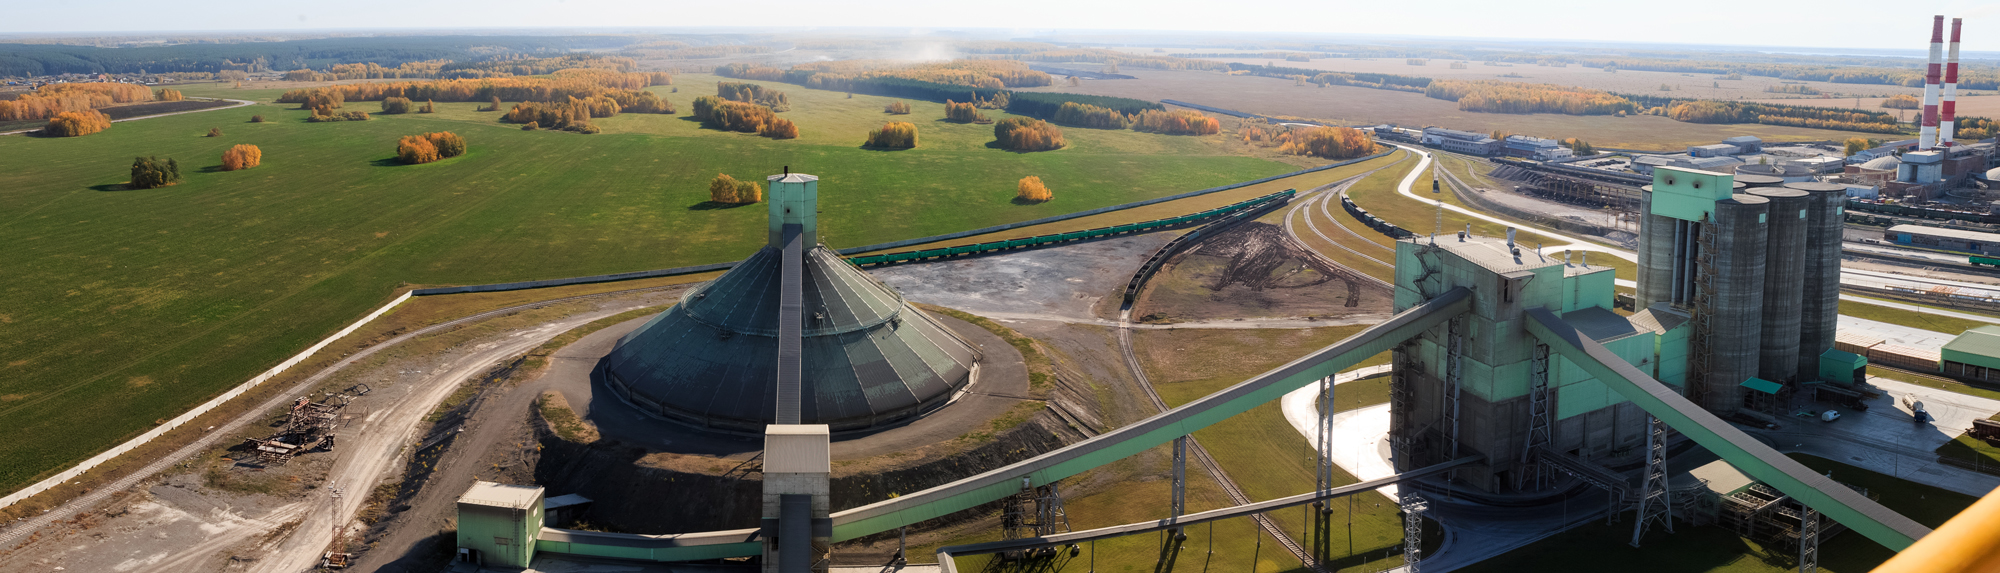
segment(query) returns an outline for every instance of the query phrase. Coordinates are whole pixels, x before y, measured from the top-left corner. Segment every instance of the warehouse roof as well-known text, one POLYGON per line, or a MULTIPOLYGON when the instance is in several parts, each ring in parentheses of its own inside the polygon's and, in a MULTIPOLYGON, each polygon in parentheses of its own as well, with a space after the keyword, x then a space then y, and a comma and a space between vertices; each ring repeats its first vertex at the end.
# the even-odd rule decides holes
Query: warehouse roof
POLYGON ((1604 308, 1592 306, 1579 309, 1562 315, 1562 319, 1597 342, 1604 343, 1639 334, 1643 332, 1626 318, 1604 308))
POLYGON ((1722 141, 1727 144, 1746 143, 1762 143, 1761 139, 1755 136, 1749 136, 1738 136, 1725 139, 1722 141))
POLYGON ((1689 149, 1697 149, 1704 150, 1721 151, 1733 153, 1740 149, 1736 146, 1724 143, 1713 144, 1694 146, 1690 146, 1689 149))
POLYGON ((1906 224, 1892 226, 1886 232, 1891 233, 1904 233, 1937 237, 1942 237, 1972 241, 1996 243, 2000 243, 2000 234, 1918 225, 1906 224))
POLYGON ((1773 395, 1778 394, 1783 388, 1782 384, 1753 377, 1747 379, 1739 385, 1743 387, 1773 395))
POLYGON ((482 481, 476 481, 459 499, 457 503, 520 510, 524 510, 538 505, 542 496, 543 488, 536 486, 509 485, 482 481))
POLYGON ((1649 165, 1658 166, 1671 165, 1675 159, 1668 156, 1652 155, 1642 155, 1632 159, 1631 163, 1637 165, 1649 165))
POLYGON ((1684 163, 1692 166, 1698 169, 1711 171, 1729 167, 1739 166, 1744 163, 1737 159, 1730 157, 1710 157, 1696 158, 1690 157, 1690 158, 1679 160, 1680 163, 1684 163))
POLYGON ((1966 331, 1944 345, 1943 350, 1959 353, 1988 357, 2000 358, 2000 326, 1989 325, 1975 328, 1966 331))

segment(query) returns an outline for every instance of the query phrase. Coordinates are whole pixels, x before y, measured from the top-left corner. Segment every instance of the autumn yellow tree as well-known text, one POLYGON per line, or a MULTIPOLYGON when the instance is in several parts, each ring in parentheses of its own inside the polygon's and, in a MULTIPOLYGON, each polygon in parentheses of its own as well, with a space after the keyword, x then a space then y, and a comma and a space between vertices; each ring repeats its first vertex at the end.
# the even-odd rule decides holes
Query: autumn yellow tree
POLYGON ((109 128, 111 123, 107 115, 93 110, 76 111, 63 112, 51 118, 44 130, 45 135, 56 137, 74 137, 99 132, 109 128))
POLYGON ((436 161, 440 158, 439 152, 435 145, 428 139, 422 136, 404 136, 399 141, 397 148, 397 156, 402 163, 409 164, 418 164, 436 161))
POLYGON ((212 127, 210 131, 207 133, 206 137, 214 138, 215 137, 221 137, 223 134, 219 127, 212 127))
POLYGON ((410 99, 401 97, 389 97, 382 100, 380 105, 383 114, 401 114, 411 112, 412 101, 410 99))
POLYGON ((256 167, 261 164, 261 149, 254 145, 244 144, 237 144, 224 153, 222 158, 224 171, 234 171, 256 167))
POLYGON ((911 113, 911 109, 908 103, 900 101, 897 101, 888 103, 885 109, 885 113, 901 115, 911 113))
POLYGON ((964 123, 975 123, 987 121, 986 117, 979 113, 975 103, 962 103, 946 100, 946 120, 964 123))
POLYGON ((1053 198, 1052 193, 1043 183, 1038 176, 1027 176, 1018 181, 1016 202, 1030 202, 1037 203, 1049 201, 1053 198))
POLYGON ((1854 137, 1856 138, 1849 138, 1844 141, 1844 150, 1846 156, 1851 156, 1863 150, 1869 149, 1869 141, 1864 138, 1854 137))
POLYGON ((455 157, 464 154, 467 149, 466 141, 460 136, 452 132, 435 132, 424 134, 424 139, 428 140, 437 151, 439 159, 455 157))
POLYGON ((162 88, 155 93, 155 100, 164 102, 184 101, 184 95, 178 90, 162 88))
POLYGON ((996 143, 1004 149, 1019 151, 1042 151, 1058 149, 1065 146, 1066 142, 1060 129, 1042 120, 1016 117, 1000 121, 995 126, 996 143))
POLYGON ((774 118, 757 131, 760 135, 776 139, 792 139, 799 137, 799 131, 795 124, 788 119, 774 118))
POLYGON ((726 174, 719 174, 710 182, 711 202, 730 204, 744 204, 757 203, 763 200, 763 188, 752 181, 740 181, 726 174))
POLYGON ((1919 100, 1915 96, 1907 94, 1898 94, 1891 97, 1887 98, 1881 103, 1881 107, 1892 109, 1918 109, 1921 105, 1919 100))

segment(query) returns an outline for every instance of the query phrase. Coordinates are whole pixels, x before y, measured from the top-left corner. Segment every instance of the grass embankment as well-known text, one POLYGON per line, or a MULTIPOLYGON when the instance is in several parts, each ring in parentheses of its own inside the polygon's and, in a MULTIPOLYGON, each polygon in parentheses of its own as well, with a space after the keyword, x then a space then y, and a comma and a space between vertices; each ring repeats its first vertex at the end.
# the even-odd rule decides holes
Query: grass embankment
MULTIPOLYGON (((1617 571, 1640 573, 1780 573, 1797 570, 1795 555, 1765 547, 1720 528, 1677 525, 1675 533, 1649 532, 1640 549, 1629 546, 1632 524, 1629 519, 1609 526, 1589 524, 1499 556, 1458 570, 1467 573, 1494 573, 1518 571, 1593 571, 1615 562, 1617 571)), ((1835 480, 1867 488, 1883 505, 1933 529, 1974 502, 1978 498, 1899 479, 1809 455, 1791 454, 1794 459, 1821 474, 1831 472, 1835 480)), ((1820 570, 1832 573, 1864 573, 1883 563, 1893 552, 1850 530, 1820 543, 1820 570)))
POLYGON ((918 304, 922 310, 952 317, 980 327, 1001 338, 1021 354, 1028 371, 1030 385, 1029 395, 1033 400, 1024 400, 990 422, 988 428, 968 433, 958 438, 969 444, 984 443, 1031 420, 1035 414, 1047 408, 1046 398, 1053 387, 1054 368, 1052 362, 1042 351, 1040 346, 1032 339, 989 319, 955 309, 925 304, 918 304))
POLYGON ((1846 300, 1841 300, 1839 304, 1839 313, 1843 315, 1951 335, 1958 334, 1970 329, 1991 324, 1986 322, 1912 311, 1846 300))
MULTIPOLYGON (((1373 214, 1401 227, 1422 234, 1427 234, 1436 226, 1437 212, 1435 205, 1400 195, 1395 184, 1364 187, 1359 185, 1348 194, 1357 205, 1373 214)), ((1490 237, 1504 237, 1508 226, 1483 220, 1447 210, 1443 213, 1443 234, 1453 234, 1464 230, 1469 223, 1475 235, 1490 237)), ((1566 239, 1545 235, 1524 225, 1518 225, 1517 242, 1529 245, 1540 243, 1546 244, 1543 253, 1548 256, 1560 257, 1563 251, 1558 245, 1573 242, 1566 239)), ((1614 269, 1618 279, 1635 280, 1637 264, 1599 251, 1595 257, 1583 256, 1593 267, 1606 266, 1614 269)), ((1414 187, 1428 189, 1429 176, 1420 176, 1414 187)), ((1448 205, 1458 201, 1448 193, 1441 193, 1448 205)))
MULTIPOLYGON (((991 126, 926 122, 921 148, 889 153, 858 146, 889 99, 787 87, 804 138, 784 141, 703 129, 685 117, 629 114, 595 121, 607 131, 596 135, 521 130, 471 103, 436 103, 436 114, 378 115, 372 121, 308 124, 305 111, 270 104, 121 123, 102 133, 76 138, 0 137, 0 239, 15 261, 0 292, 0 347, 0 422, 15 438, 0 444, 0 491, 12 491, 176 414, 282 360, 384 302, 398 285, 487 283, 670 267, 739 259, 763 243, 763 207, 725 208, 707 202, 707 183, 718 171, 754 178, 788 167, 824 177, 822 236, 828 244, 848 246, 955 231, 1133 201, 1291 171, 1293 165, 1229 154, 1206 138, 1070 129, 1071 149, 1021 155, 987 147, 991 126), (465 156, 412 167, 391 161, 397 137, 435 131, 455 131, 471 143, 465 156), (163 189, 122 190, 131 156, 167 156, 181 161, 186 181, 163 189), (217 171, 221 151, 245 142, 263 148, 264 165, 244 172, 217 171), (1038 174, 1056 190, 1056 200, 1036 205, 1012 204, 1016 179, 1038 174), (223 127, 224 137, 201 137, 212 127, 223 127)), ((687 114, 693 97, 713 92, 705 77, 681 77, 681 93, 653 87, 687 114)), ((270 101, 278 91, 237 89, 189 86, 189 94, 270 101)), ((942 117, 939 105, 912 101, 919 118, 942 117)), ((375 111, 374 102, 352 102, 348 109, 375 111)))

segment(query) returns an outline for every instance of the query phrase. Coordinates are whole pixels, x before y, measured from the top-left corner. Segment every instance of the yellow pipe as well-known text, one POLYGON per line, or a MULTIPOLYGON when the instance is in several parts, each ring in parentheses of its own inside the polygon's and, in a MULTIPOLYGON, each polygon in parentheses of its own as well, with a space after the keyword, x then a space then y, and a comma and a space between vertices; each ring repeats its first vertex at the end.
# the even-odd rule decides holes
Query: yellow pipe
POLYGON ((1872 573, 1979 573, 2000 571, 2000 489, 1996 489, 1928 535, 1924 536, 1876 569, 1872 573))

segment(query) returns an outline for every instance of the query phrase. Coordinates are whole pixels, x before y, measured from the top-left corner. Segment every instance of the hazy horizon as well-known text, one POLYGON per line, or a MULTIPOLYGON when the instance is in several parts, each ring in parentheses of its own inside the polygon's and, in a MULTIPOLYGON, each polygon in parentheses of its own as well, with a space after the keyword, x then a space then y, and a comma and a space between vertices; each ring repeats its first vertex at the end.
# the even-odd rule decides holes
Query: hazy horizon
POLYGON ((1966 19, 1963 52, 2000 53, 2000 3, 1948 0, 1914 8, 1906 15, 1890 15, 1881 4, 1847 0, 1824 1, 1808 12, 1783 4, 1696 1, 1663 10, 1646 5, 1560 1, 1510 5, 1444 0, 1417 8, 1373 2, 1339 6, 1297 1, 1269 1, 1218 11, 1209 4, 1183 1, 1089 4, 1030 0, 1009 7, 1007 13, 1036 16, 1010 27, 991 11, 954 11, 903 0, 881 0, 862 6, 800 0, 773 0, 753 6, 759 25, 744 26, 742 6, 676 3, 671 6, 627 0, 510 0, 407 3, 367 0, 317 12, 277 11, 162 12, 133 0, 87 0, 75 3, 23 5, 0 25, 0 37, 74 37, 185 34, 339 34, 566 30, 593 31, 667 29, 719 33, 845 33, 867 29, 915 35, 959 30, 1015 38, 1039 38, 1051 34, 1228 34, 1246 40, 1336 36, 1476 41, 1698 46, 1769 51, 1789 49, 1868 55, 1923 55, 1933 14, 1966 19), (93 14, 91 29, 55 30, 34 28, 36 22, 72 23, 78 11, 93 14))

